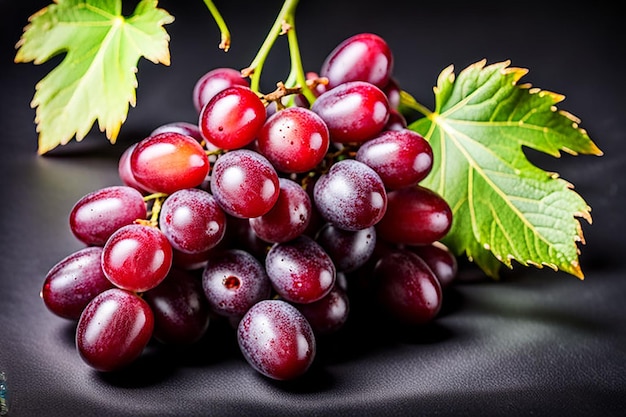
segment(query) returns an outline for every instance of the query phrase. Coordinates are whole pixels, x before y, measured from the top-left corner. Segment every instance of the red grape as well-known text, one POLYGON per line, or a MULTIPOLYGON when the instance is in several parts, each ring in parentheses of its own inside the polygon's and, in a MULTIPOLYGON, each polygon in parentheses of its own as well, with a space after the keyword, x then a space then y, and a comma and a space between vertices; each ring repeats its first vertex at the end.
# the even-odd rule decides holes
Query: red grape
POLYGON ((373 84, 381 88, 385 87, 389 82, 393 68, 393 57, 387 42, 379 36, 371 33, 360 33, 343 41, 328 55, 321 68, 320 75, 329 79, 329 87, 332 88, 350 81, 365 81, 373 84))
POLYGON ((146 291, 155 287, 165 278, 171 267, 172 261, 172 248, 164 234, 156 227, 134 224, 119 228, 109 239, 105 245, 102 255, 102 267, 106 277, 118 287, 126 290, 140 292, 146 291))
POLYGON ((421 186, 412 186, 388 192, 388 199, 387 210, 381 221, 376 225, 377 233, 380 238, 394 243, 412 245, 425 245, 442 239, 450 230, 452 223, 452 212, 446 201, 438 194, 431 190, 421 186))
POLYGON ((316 353, 316 341, 311 327, 306 319, 293 305, 281 300, 263 300, 251 307, 238 324, 237 334, 238 344, 245 359, 258 372, 270 378, 277 380, 292 380, 304 374, 310 367, 314 360, 316 353))
POLYGON ((152 337, 154 326, 154 316, 148 304, 136 294, 116 288, 112 288, 95 297, 87 306, 79 319, 76 331, 76 346, 81 358, 89 365, 97 370, 107 372, 120 369, 128 365, 139 357, 152 337))
POLYGON ((147 209, 141 193, 137 190, 128 186, 111 186, 94 191, 84 196, 75 204, 70 213, 69 218, 70 228, 75 237, 87 245, 103 246, 111 235, 122 226, 128 225, 139 219, 145 219, 147 215, 147 209))
POLYGON ((198 187, 205 180, 210 168, 209 161, 205 151, 197 141, 189 136, 173 132, 167 132, 145 138, 137 144, 130 157, 130 166, 135 179, 143 188, 151 192, 159 192, 170 194, 181 189, 198 187))
POLYGON ((290 107, 276 113, 268 118, 258 135, 258 145, 260 153, 267 157, 277 170, 287 173, 298 173, 308 171, 312 169, 321 162, 329 148, 329 131, 324 121, 315 113, 307 108, 297 107, 290 107))
POLYGON ((199 117, 199 125, 202 135, 211 143, 221 149, 229 150, 242 148, 254 141, 266 118, 266 109, 259 96, 248 87, 238 86, 231 86, 217 93, 203 108, 199 117))

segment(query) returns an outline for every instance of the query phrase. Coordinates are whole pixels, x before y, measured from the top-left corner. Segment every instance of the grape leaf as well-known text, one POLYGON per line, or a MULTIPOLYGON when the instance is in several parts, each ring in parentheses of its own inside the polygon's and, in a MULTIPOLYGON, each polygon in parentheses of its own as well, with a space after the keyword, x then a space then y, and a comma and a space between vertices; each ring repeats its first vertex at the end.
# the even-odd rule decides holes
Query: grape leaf
POLYGON ((174 20, 165 10, 157 8, 157 0, 141 0, 130 17, 122 16, 122 0, 55 0, 55 2, 31 16, 17 45, 16 62, 32 62, 40 65, 59 53, 67 52, 61 63, 38 82, 31 106, 36 108, 36 121, 39 134, 38 154, 43 154, 60 145, 66 144, 75 136, 77 141, 83 140, 97 119, 101 131, 106 131, 106 136, 114 143, 131 105, 135 107, 137 82, 136 74, 138 61, 142 56, 156 64, 161 63, 169 66, 169 36, 162 26, 174 20))
MULTIPOLYGON (((435 112, 423 112, 426 116, 410 124, 409 128, 422 134, 432 146, 436 159, 431 173, 422 183, 444 197, 453 210, 453 226, 444 241, 458 256, 464 253, 489 276, 497 277, 502 263, 512 269, 513 259, 525 266, 532 265, 564 271, 579 278, 584 278, 578 259, 580 252, 578 245, 584 243, 580 218, 591 223, 590 206, 573 190, 573 186, 554 173, 546 172, 532 164, 523 152, 523 146, 557 157, 562 153, 602 155, 601 151, 590 139, 586 131, 579 127, 580 121, 574 116, 555 107, 565 97, 518 82, 528 70, 510 67, 508 61, 487 65, 484 59, 466 68, 455 77, 452 65, 440 73, 435 89, 435 112)), ((408 108, 418 109, 419 105, 405 93, 403 102, 408 108)))

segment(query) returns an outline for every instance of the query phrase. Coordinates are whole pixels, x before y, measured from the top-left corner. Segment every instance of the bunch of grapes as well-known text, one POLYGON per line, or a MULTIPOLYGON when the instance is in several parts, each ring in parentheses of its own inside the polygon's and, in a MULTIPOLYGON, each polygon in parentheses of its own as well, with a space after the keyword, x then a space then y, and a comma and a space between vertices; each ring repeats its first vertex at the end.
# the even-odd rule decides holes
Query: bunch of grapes
POLYGON ((417 326, 432 321, 440 311, 443 291, 456 278, 456 259, 440 241, 451 228, 452 212, 442 197, 419 184, 430 173, 433 163, 432 149, 423 137, 407 128, 406 118, 398 111, 400 87, 392 76, 393 58, 387 43, 377 35, 365 33, 346 39, 330 53, 318 73, 306 74, 315 98, 311 103, 300 89, 280 88, 266 96, 253 91, 241 72, 228 68, 214 68, 197 81, 193 93, 199 123, 175 122, 158 127, 149 136, 127 148, 118 162, 121 184, 90 192, 75 204, 69 216, 70 231, 87 246, 63 259, 48 272, 42 290, 43 301, 54 314, 77 321, 76 346, 82 360, 99 371, 116 371, 137 359, 151 340, 167 344, 192 344, 204 336, 211 320, 226 320, 232 328, 243 356, 260 374, 283 381, 303 375, 316 357, 316 337, 341 331, 350 315, 351 286, 354 280, 366 280, 372 306, 391 319, 417 326))

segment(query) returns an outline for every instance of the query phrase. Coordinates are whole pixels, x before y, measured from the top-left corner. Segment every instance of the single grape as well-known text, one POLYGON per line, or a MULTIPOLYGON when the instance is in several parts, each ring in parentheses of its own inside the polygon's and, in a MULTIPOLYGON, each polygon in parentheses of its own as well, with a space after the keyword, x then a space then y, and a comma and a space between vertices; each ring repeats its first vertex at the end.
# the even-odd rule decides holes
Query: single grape
POLYGON ((292 302, 305 304, 319 300, 331 290, 335 282, 336 274, 336 269, 331 259, 321 246, 309 237, 302 235, 290 241, 273 245, 267 254, 265 262, 265 268, 274 289, 283 299, 292 302))
POLYGON ((293 304, 305 317, 311 326, 314 332, 321 335, 334 333, 340 330, 348 320, 350 309, 349 297, 346 291, 338 285, 335 285, 329 293, 321 299, 312 303, 304 304, 293 304))
POLYGON ((137 190, 128 186, 110 186, 89 193, 80 199, 72 208, 69 217, 70 228, 75 237, 87 245, 103 246, 111 235, 122 226, 132 224, 135 220, 147 218, 147 209, 142 194, 137 190))
POLYGON ((135 294, 118 288, 113 288, 99 294, 87 305, 78 322, 76 333, 76 344, 80 357, 89 365, 99 371, 108 372, 120 369, 130 364, 139 357, 152 337, 154 326, 154 316, 148 304, 141 298, 135 294))
POLYGON ((277 243, 291 240, 302 234, 308 226, 312 213, 312 204, 309 196, 303 188, 294 181, 286 178, 279 178, 280 193, 278 199, 270 211, 261 216, 249 219, 250 225, 255 234, 260 238, 267 242, 277 243))
POLYGON ((373 253, 376 243, 376 231, 374 226, 355 231, 346 231, 328 223, 319 232, 315 240, 317 241, 328 254, 335 265, 337 271, 346 272, 351 272, 364 265, 373 253))
POLYGON ((378 237, 393 243, 411 245, 425 245, 443 239, 452 226, 452 212, 446 201, 434 191, 418 185, 394 190, 388 193, 388 202, 386 212, 382 219, 376 226, 378 237))
POLYGON ((263 300, 251 307, 238 324, 237 333, 238 344, 245 359, 255 370, 269 378, 277 380, 292 380, 302 375, 309 369, 315 358, 316 352, 316 341, 312 328, 304 316, 293 305, 281 300, 263 300))
POLYGON ((203 292, 201 284, 197 277, 189 272, 176 269, 172 269, 164 280, 156 287, 144 293, 143 297, 150 307, 154 315, 155 324, 153 334, 154 338, 163 344, 190 344, 198 341, 206 332, 210 323, 210 309, 203 292))
POLYGON ((389 118, 389 106, 386 95, 377 87, 372 84, 361 81, 354 81, 338 85, 318 97, 311 107, 311 110, 318 114, 327 125, 330 133, 330 141, 339 143, 363 142, 374 137, 382 131, 389 118))
POLYGON ((381 88, 385 87, 390 80, 393 69, 393 57, 387 42, 379 36, 371 33, 360 33, 349 38, 340 43, 327 57, 323 63, 320 71, 320 75, 329 79, 329 86, 332 88, 344 83, 352 81, 363 81, 371 83, 381 88))
POLYGON ((314 188, 314 202, 322 217, 334 225, 342 229, 354 231, 367 228, 378 223, 385 213, 387 205, 387 195, 381 178, 373 169, 358 161, 351 159, 345 159, 333 164, 328 172, 322 175, 316 182, 314 188))
POLYGON ((430 173, 433 162, 433 154, 431 146, 421 135, 408 129, 400 130, 384 131, 375 138, 364 143, 356 153, 355 159, 371 167, 380 176, 387 189, 396 189, 414 185, 422 180, 430 173))
POLYGON ((307 108, 299 107, 289 107, 276 113, 269 117, 258 134, 258 142, 259 152, 265 156, 274 166, 277 170, 286 173, 299 173, 311 170, 321 162, 329 148, 329 131, 324 121, 315 113, 307 108))
POLYGON ((173 132, 166 132, 145 138, 139 142, 130 157, 130 166, 135 179, 143 188, 151 192, 158 192, 169 194, 181 189, 197 187, 204 181, 208 174, 210 167, 208 158, 204 149, 195 139, 189 136, 173 132))
POLYGON ((78 320, 86 305, 96 296, 106 290, 114 287, 112 283, 106 278, 102 270, 101 263, 102 247, 94 246, 81 249, 69 255, 60 261, 50 269, 45 278, 41 294, 43 302, 50 311, 58 316, 72 320, 78 320))
POLYGON ((210 188, 213 195, 224 211, 233 216, 243 218, 251 218, 261 216, 269 211, 277 201, 280 191, 277 171, 266 158, 256 152, 246 149, 238 149, 226 153, 219 157, 213 167, 210 182, 210 188))
POLYGON ((375 292, 378 301, 387 313, 399 321, 410 324, 424 324, 433 320, 440 310, 442 302, 442 290, 438 280, 425 262, 415 254, 407 250, 398 249, 381 257, 374 268, 375 292))
POLYGON ((200 113, 203 107, 219 92, 234 85, 249 87, 249 83, 247 79, 242 76, 241 72, 232 68, 215 68, 202 75, 197 81, 194 86, 192 99, 197 112, 200 113))
POLYGON ((192 188, 179 190, 168 196, 162 204, 159 216, 159 226, 162 231, 174 249, 181 252, 190 253, 200 253, 205 252, 216 246, 222 239, 225 233, 226 225, 226 215, 211 194, 204 190, 192 188))
POLYGON ((458 263, 456 258, 447 246, 437 240, 431 244, 418 246, 410 246, 406 248, 419 256, 424 260, 434 273, 441 285, 444 289, 450 286, 455 281, 458 270, 458 263))
POLYGON ((161 133, 173 132, 189 136, 195 139, 200 143, 204 139, 201 134, 199 127, 195 124, 190 123, 180 121, 182 122, 172 122, 161 125, 156 128, 151 132, 149 136, 154 136, 161 133))
POLYGON ((253 255, 240 249, 232 249, 215 252, 210 256, 202 275, 202 286, 206 297, 213 312, 221 316, 241 318, 248 309, 261 300, 268 299, 271 294, 271 284, 263 266, 253 255))
POLYGON ((238 86, 231 86, 217 93, 201 110, 198 123, 203 137, 219 148, 229 150, 243 148, 254 140, 266 119, 266 109, 259 96, 248 87, 238 86))
POLYGON ((109 239, 105 245, 102 254, 102 268, 106 277, 117 287, 131 291, 140 292, 146 291, 155 287, 165 278, 172 265, 172 248, 164 234, 156 227, 134 224, 119 228, 109 239))

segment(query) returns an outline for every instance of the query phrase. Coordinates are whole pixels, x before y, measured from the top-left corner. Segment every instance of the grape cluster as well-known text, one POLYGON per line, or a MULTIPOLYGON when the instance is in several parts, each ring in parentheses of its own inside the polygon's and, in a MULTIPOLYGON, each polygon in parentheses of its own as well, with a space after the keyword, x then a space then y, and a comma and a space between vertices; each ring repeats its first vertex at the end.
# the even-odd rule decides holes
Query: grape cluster
POLYGON ((94 191, 77 201, 69 215, 70 230, 86 246, 62 260, 47 273, 41 295, 49 311, 77 322, 76 345, 82 360, 99 371, 119 370, 139 357, 150 340, 175 344, 194 343, 204 336, 211 320, 226 320, 233 328, 242 354, 254 369, 271 379, 288 380, 306 373, 316 355, 316 337, 340 331, 349 318, 352 282, 366 280, 373 306, 387 317, 416 326, 434 320, 441 308, 443 290, 455 280, 457 260, 440 241, 451 228, 452 211, 440 195, 420 185, 433 166, 433 150, 422 136, 408 129, 405 117, 398 111, 400 87, 392 76, 393 58, 387 43, 377 35, 365 33, 346 39, 330 53, 318 73, 307 73, 315 100, 311 103, 300 90, 279 89, 273 96, 255 93, 240 72, 229 68, 215 68, 198 80, 192 93, 199 123, 175 122, 158 127, 150 135, 127 148, 119 159, 118 172, 122 183, 94 191))

